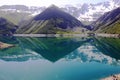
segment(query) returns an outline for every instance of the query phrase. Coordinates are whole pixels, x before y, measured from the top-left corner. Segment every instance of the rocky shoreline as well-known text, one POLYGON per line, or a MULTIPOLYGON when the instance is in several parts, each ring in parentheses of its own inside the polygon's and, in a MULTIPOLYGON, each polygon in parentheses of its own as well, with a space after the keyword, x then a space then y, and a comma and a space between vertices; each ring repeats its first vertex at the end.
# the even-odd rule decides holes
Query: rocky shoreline
POLYGON ((120 74, 115 74, 117 75, 112 75, 108 77, 101 79, 102 80, 120 80, 120 74))
POLYGON ((0 43, 0 49, 9 48, 9 47, 13 47, 14 45, 1 42, 0 43))
POLYGON ((97 34, 96 35, 96 36, 105 37, 110 37, 119 38, 120 36, 120 34, 105 34, 99 33, 97 34))
POLYGON ((15 34, 12 36, 21 37, 66 37, 70 36, 77 37, 83 37, 88 35, 86 34, 15 34))
POLYGON ((20 37, 66 37, 70 36, 77 37, 81 37, 92 36, 105 37, 109 37, 120 38, 120 34, 110 34, 96 33, 86 33, 84 34, 13 34, 13 36, 20 37))

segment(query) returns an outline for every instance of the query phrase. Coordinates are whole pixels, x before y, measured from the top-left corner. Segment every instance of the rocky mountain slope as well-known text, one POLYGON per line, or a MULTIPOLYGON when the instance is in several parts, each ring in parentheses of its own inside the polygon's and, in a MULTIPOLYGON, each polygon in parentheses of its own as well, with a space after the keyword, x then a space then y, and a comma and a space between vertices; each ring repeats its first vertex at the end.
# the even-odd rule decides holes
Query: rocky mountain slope
POLYGON ((1 17, 0 20, 0 35, 11 35, 15 32, 18 27, 11 22, 1 17))
POLYGON ((30 34, 28 33, 37 34, 41 33, 45 34, 43 33, 47 34, 50 33, 48 34, 61 33, 68 32, 66 33, 72 32, 76 32, 80 33, 82 31, 83 25, 82 23, 75 18, 69 14, 63 11, 59 8, 54 5, 53 5, 49 7, 40 14, 38 14, 38 15, 34 17, 30 20, 22 24, 18 30, 17 29, 17 33, 23 33, 30 34))
POLYGON ((94 26, 94 31, 105 33, 107 33, 116 34, 114 33, 119 34, 120 32, 120 7, 117 8, 111 11, 106 13, 102 16, 96 21, 92 23, 93 28, 94 26))

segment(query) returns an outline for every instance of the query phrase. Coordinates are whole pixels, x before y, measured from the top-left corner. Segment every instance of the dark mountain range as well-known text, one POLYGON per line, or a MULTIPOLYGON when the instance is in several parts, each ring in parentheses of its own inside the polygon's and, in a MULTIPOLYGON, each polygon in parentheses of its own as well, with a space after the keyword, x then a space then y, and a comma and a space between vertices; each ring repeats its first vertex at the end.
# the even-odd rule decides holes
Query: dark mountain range
POLYGON ((0 35, 11 35, 16 31, 17 27, 17 26, 7 20, 3 18, 0 18, 0 35))
POLYGON ((106 13, 97 20, 98 21, 93 22, 91 26, 95 27, 94 28, 94 31, 106 33, 112 33, 112 34, 116 33, 120 33, 120 7, 118 8, 117 8, 111 11, 106 13))
POLYGON ((82 23, 75 18, 69 14, 63 11, 59 8, 54 5, 51 6, 45 10, 40 14, 36 16, 29 21, 24 22, 21 26, 17 31, 17 33, 27 33, 27 34, 31 33, 35 34, 44 33, 60 33, 69 32, 67 33, 72 32, 76 32, 80 33, 82 31, 83 25, 82 23))
MULTIPOLYGON (((108 0, 110 1, 106 1, 94 4, 85 3, 83 4, 79 3, 76 5, 67 4, 62 6, 58 6, 61 7, 59 8, 66 12, 70 14, 85 24, 88 25, 92 22, 95 21, 102 15, 106 12, 110 11, 120 6, 120 0, 108 0)), ((11 21, 12 22, 17 25, 20 22, 24 20, 27 20, 37 15, 38 14, 39 14, 45 10, 47 8, 44 6, 34 6, 18 5, 3 5, 1 6, 0 7, 0 16, 6 18, 6 19, 11 21), (16 18, 13 17, 16 16, 16 18)))

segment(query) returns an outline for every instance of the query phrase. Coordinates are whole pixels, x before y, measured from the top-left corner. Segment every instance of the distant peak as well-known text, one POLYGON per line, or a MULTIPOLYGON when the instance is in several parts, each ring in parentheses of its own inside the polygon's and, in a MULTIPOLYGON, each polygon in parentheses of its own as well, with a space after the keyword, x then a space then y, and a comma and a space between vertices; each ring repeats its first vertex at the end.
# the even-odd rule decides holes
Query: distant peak
POLYGON ((50 8, 60 8, 58 7, 57 6, 53 4, 48 7, 50 8))
POLYGON ((57 7, 57 6, 53 4, 51 5, 49 6, 51 7, 57 7))
POLYGON ((110 0, 114 2, 119 2, 119 0, 110 0))

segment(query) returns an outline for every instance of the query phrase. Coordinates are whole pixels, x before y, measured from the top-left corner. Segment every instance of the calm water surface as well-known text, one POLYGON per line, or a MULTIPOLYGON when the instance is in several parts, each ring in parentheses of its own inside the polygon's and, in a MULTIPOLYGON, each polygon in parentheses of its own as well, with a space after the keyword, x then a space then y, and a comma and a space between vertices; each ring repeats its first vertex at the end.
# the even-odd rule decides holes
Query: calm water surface
POLYGON ((0 37, 0 42, 3 42, 15 45, 14 47, 9 48, 0 50, 0 80, 99 80, 104 77, 114 74, 120 73, 120 39, 110 38, 61 38, 39 38, 21 37, 0 37))

